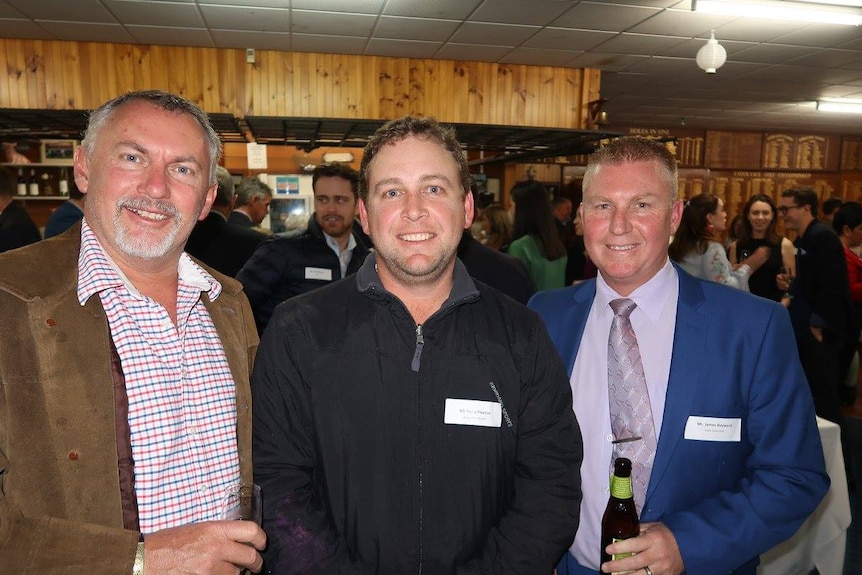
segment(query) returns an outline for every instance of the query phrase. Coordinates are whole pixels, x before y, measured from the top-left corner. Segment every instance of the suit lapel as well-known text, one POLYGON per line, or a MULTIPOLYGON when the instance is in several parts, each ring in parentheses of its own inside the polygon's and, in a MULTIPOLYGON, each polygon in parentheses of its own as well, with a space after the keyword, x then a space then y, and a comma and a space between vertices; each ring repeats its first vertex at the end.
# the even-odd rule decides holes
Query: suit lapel
POLYGON ((547 329, 567 369, 567 375, 571 376, 576 356, 585 327, 586 322, 595 294, 595 279, 580 289, 576 289, 571 297, 575 301, 573 306, 567 305, 553 311, 554 316, 546 318, 547 329))
POLYGON ((671 364, 662 424, 647 495, 647 504, 652 493, 660 482, 675 451, 682 439, 693 399, 698 389, 698 383, 702 379, 700 371, 702 366, 700 359, 707 353, 706 341, 709 325, 709 318, 697 311, 705 300, 701 284, 677 267, 679 278, 679 294, 671 364))

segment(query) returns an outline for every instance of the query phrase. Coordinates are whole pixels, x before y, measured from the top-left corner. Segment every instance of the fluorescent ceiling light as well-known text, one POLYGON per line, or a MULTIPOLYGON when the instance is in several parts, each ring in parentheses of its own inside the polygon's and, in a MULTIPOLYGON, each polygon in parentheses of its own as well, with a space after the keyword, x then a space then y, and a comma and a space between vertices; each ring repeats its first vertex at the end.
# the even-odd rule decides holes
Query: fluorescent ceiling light
POLYGON ((858 113, 862 114, 862 100, 844 99, 840 100, 834 99, 832 100, 821 100, 817 102, 817 110, 827 112, 854 113, 858 113))
POLYGON ((862 10, 858 1, 854 0, 834 0, 831 5, 812 0, 806 2, 800 1, 778 0, 691 0, 692 11, 704 13, 778 20, 788 20, 834 24, 852 25, 857 26, 862 24, 862 10), (841 2, 841 6, 835 5, 841 2))

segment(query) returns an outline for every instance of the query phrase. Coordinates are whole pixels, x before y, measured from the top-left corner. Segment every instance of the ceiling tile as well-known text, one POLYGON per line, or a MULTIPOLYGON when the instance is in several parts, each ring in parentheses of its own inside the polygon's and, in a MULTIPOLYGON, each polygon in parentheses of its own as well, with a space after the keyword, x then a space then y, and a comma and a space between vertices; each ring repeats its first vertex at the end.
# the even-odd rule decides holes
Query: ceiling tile
POLYGON ((284 9, 288 7, 289 0, 194 0, 201 5, 211 5, 230 6, 240 8, 258 8, 262 7, 271 8, 277 8, 284 9))
POLYGON ((564 28, 544 28, 524 42, 524 46, 530 48, 566 50, 589 50, 618 36, 615 32, 576 30, 564 28))
POLYGON ((134 39, 118 24, 97 24, 49 21, 37 22, 58 40, 103 42, 124 43, 133 43, 134 39))
POLYGON ((452 36, 451 41, 466 44, 485 44, 503 46, 516 46, 522 43, 538 32, 541 28, 537 26, 523 26, 504 24, 465 22, 452 36))
POLYGON ((368 40, 364 38, 345 36, 315 35, 293 33, 292 36, 292 49, 297 51, 308 52, 334 53, 349 54, 363 54, 368 40))
POLYGON ((481 5, 471 16, 471 20, 477 21, 529 25, 547 25, 573 7, 574 3, 555 0, 486 0, 481 5))
POLYGON ((429 58, 433 57, 442 44, 438 42, 426 42, 399 40, 381 39, 372 39, 368 44, 365 53, 371 55, 411 58, 429 58))
POLYGON ((846 64, 858 63, 860 60, 858 52, 847 50, 837 50, 825 49, 795 58, 789 58, 785 61, 793 65, 820 67, 832 68, 835 67, 840 67, 846 64))
POLYGON ((859 27, 849 26, 818 24, 811 24, 802 28, 777 37, 770 40, 778 43, 827 48, 831 48, 843 43, 860 40, 862 34, 859 27))
POLYGON ((810 49, 805 47, 775 44, 754 44, 746 46, 739 50, 734 52, 732 56, 735 61, 759 63, 771 64, 775 64, 792 61, 793 59, 811 53, 810 49))
MULTIPOLYGON (((370 14, 376 15, 380 13, 386 2, 385 0, 328 0, 324 3, 319 0, 291 0, 291 7, 295 9, 310 10, 317 10, 324 9, 329 12, 342 12, 347 13, 370 14)), ((286 4, 285 0, 281 0, 280 7, 286 4)))
POLYGON ((550 23, 556 27, 563 27, 621 32, 626 30, 660 13, 661 9, 657 8, 638 6, 628 6, 603 2, 581 2, 550 23))
POLYGON ((385 4, 383 13, 387 15, 450 19, 466 19, 483 0, 423 0, 419 3, 415 0, 388 0, 385 4))
POLYGON ((400 39, 406 39, 443 42, 449 39, 460 25, 460 21, 452 20, 439 20, 423 18, 415 18, 384 16, 379 19, 374 30, 374 36, 379 38, 400 39))
POLYGON ((547 66, 562 66, 573 58, 573 51, 542 49, 538 49, 522 47, 514 49, 500 61, 512 64, 529 64, 547 66))
POLYGON ((437 58, 454 60, 471 61, 498 62, 513 49, 511 47, 491 46, 468 44, 460 44, 452 42, 448 42, 440 48, 436 54, 437 58))
POLYGON ((209 47, 216 47, 208 30, 196 28, 184 28, 157 26, 146 26, 128 25, 124 27, 136 42, 143 44, 209 47))
POLYGON ((285 9, 278 9, 258 7, 236 7, 201 5, 200 8, 208 27, 222 29, 285 32, 289 30, 289 11, 285 9))
POLYGON ((0 0, 0 18, 22 19, 25 18, 24 14, 18 10, 13 7, 4 0, 0 0))
POLYGON ((54 39, 53 34, 35 22, 27 20, 0 19, 0 37, 6 38, 23 39, 44 39, 42 38, 54 39))
POLYGON ((263 50, 276 50, 287 51, 291 49, 291 35, 286 33, 250 31, 220 30, 211 30, 212 37, 215 43, 216 47, 242 49, 251 48, 263 50))
POLYGON ((311 33, 335 35, 347 35, 355 37, 364 36, 370 36, 377 17, 372 15, 320 12, 293 10, 291 16, 291 31, 301 33, 311 33))
MULTIPOLYGON (((133 2, 117 0, 102 0, 106 7, 123 23, 129 25, 171 26, 177 28, 203 28, 205 25, 197 7, 191 4, 156 2, 133 2)), ((181 33, 178 38, 182 37, 181 33)))
POLYGON ((99 23, 113 23, 117 21, 98 0, 77 0, 73 2, 67 1, 59 2, 55 0, 5 0, 29 18, 48 20, 99 23))
POLYGON ((685 31, 686 35, 693 36, 708 36, 711 30, 735 20, 735 17, 697 13, 686 10, 669 9, 663 11, 635 26, 629 31, 644 34, 653 34, 669 36, 676 35, 681 35, 681 31, 685 31))
POLYGON ((629 33, 624 33, 614 36, 597 47, 603 52, 627 54, 648 55, 654 55, 661 51, 667 50, 688 40, 686 37, 648 35, 629 33))
MULTIPOLYGON (((620 54, 602 53, 592 51, 579 54, 565 64, 569 67, 599 69, 605 72, 618 71, 623 70, 642 61, 648 57, 644 56, 637 56, 620 54)), ((604 83, 606 78, 603 74, 602 83, 604 83)))

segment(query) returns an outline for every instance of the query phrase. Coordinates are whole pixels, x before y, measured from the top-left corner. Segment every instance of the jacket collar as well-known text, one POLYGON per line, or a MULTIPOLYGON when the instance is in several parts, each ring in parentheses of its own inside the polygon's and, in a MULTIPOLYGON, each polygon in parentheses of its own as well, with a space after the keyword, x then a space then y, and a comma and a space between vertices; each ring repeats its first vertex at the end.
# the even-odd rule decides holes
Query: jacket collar
MULTIPOLYGON (((448 298, 441 307, 441 311, 451 306, 478 298, 480 294, 473 280, 467 272, 466 268, 460 260, 456 258, 454 271, 453 286, 448 298)), ((377 269, 376 254, 373 250, 367 257, 356 275, 356 284, 360 293, 367 294, 375 293, 382 294, 391 299, 398 299, 382 285, 377 269)))

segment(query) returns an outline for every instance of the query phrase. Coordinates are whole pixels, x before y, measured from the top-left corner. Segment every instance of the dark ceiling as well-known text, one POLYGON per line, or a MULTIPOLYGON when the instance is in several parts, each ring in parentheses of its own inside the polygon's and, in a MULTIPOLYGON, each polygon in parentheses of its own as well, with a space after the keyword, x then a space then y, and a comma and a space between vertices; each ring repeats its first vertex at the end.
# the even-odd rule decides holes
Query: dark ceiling
MULTIPOLYGON (((209 114, 212 123, 224 143, 243 143, 254 141, 261 144, 294 146, 307 152, 322 147, 362 148, 385 120, 368 120, 249 116, 239 119, 230 114, 209 114)), ((506 161, 527 161, 548 157, 591 153, 600 140, 619 135, 613 132, 567 129, 557 129, 471 124, 449 124, 455 129, 459 140, 467 151, 482 152, 481 157, 471 161, 472 166, 506 161)), ((59 139, 81 139, 87 121, 88 111, 77 110, 0 109, 0 139, 8 140, 59 139)))

